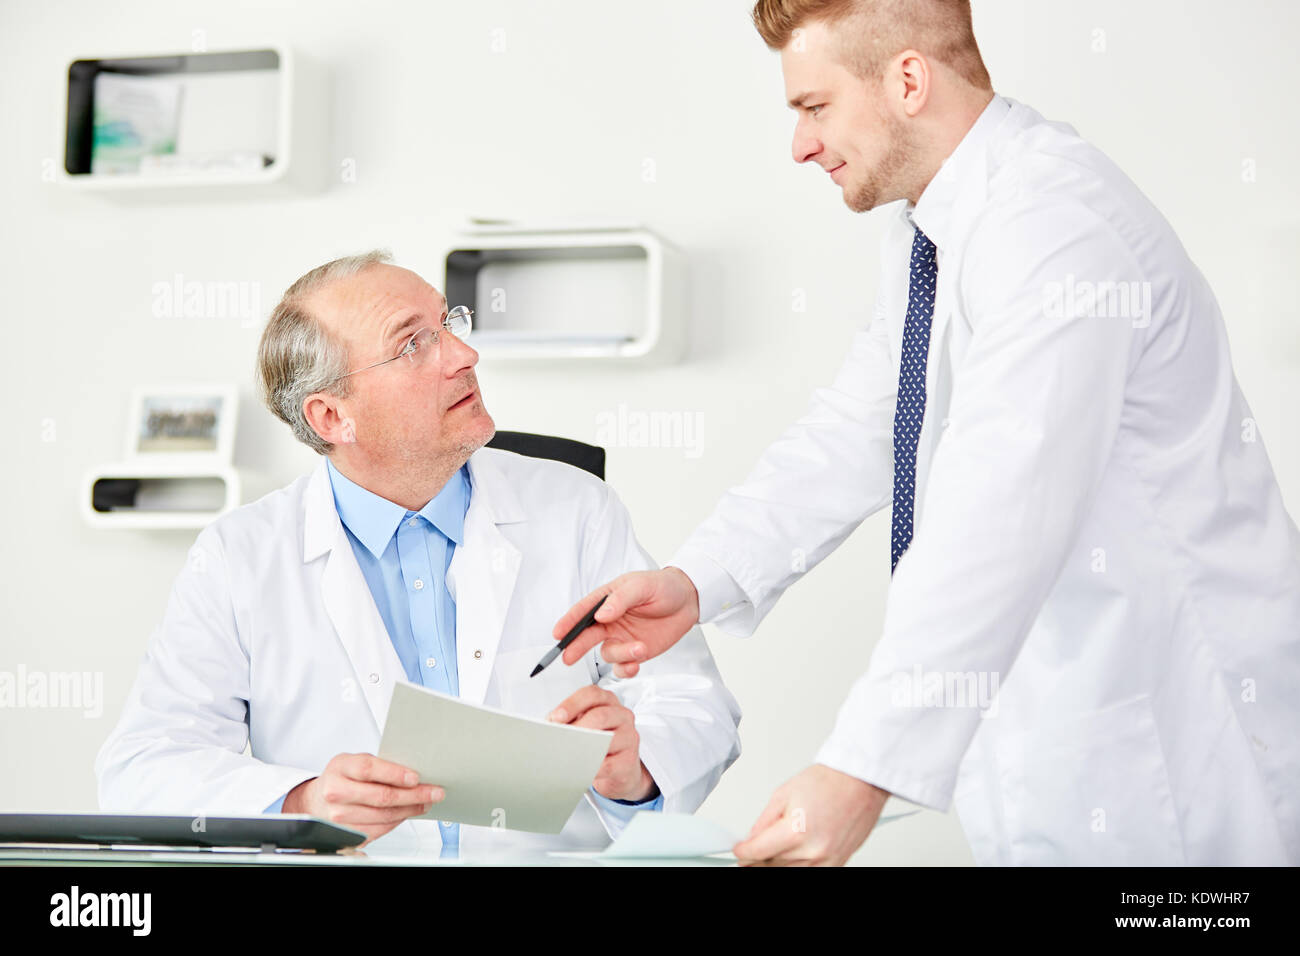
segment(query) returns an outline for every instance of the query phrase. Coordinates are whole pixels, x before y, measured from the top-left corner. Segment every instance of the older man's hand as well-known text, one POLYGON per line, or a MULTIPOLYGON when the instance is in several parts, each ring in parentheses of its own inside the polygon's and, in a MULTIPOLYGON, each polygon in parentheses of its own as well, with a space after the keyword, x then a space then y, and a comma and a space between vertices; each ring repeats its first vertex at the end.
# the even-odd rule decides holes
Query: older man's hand
POLYGON ((732 850, 742 864, 797 865, 843 865, 862 844, 874 826, 890 793, 863 781, 820 764, 814 764, 793 778, 777 790, 745 840, 737 844, 732 850))
POLYGON ((639 735, 635 727, 634 712, 623 706, 615 694, 596 685, 588 685, 573 693, 552 711, 548 719, 554 722, 614 732, 607 754, 599 769, 593 784, 597 792, 610 799, 641 802, 657 794, 658 787, 639 757, 639 735))
POLYGON ((367 753, 346 753, 337 755, 328 762, 321 775, 299 784, 288 793, 282 805, 281 813, 303 813, 357 829, 368 835, 364 845, 385 834, 409 818, 421 815, 446 796, 443 788, 434 784, 421 783, 414 770, 367 753))

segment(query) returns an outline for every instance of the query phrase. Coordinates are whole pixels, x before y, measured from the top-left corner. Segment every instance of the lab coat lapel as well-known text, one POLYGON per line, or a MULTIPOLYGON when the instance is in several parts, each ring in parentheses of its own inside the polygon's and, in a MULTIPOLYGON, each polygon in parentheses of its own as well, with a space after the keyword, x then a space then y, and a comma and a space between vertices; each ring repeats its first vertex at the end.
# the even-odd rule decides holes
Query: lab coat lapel
POLYGON ((937 275, 935 311, 932 324, 926 372, 926 408, 918 441, 916 471, 919 488, 924 486, 924 476, 928 474, 930 461, 947 425, 956 361, 953 348, 952 318, 957 303, 958 281, 953 269, 944 270, 940 264, 937 275))
MULTIPOLYGON (((937 246, 937 273, 935 307, 931 328, 926 377, 926 410, 918 443, 916 469, 918 488, 923 489, 933 456, 948 424, 954 377, 970 329, 953 329, 952 320, 959 301, 959 277, 951 264, 945 269, 945 260, 954 261, 951 252, 967 244, 978 213, 987 206, 989 177, 1001 144, 1025 125, 1026 116, 1014 101, 1008 101, 1008 108, 995 125, 986 131, 960 157, 955 153, 936 173, 933 193, 922 215, 924 222, 920 224, 937 246)), ((916 514, 919 519, 924 491, 918 494, 916 514)))
POLYGON ((473 703, 482 704, 521 565, 521 552, 502 532, 499 526, 526 520, 502 467, 501 453, 476 452, 469 460, 471 495, 464 526, 464 543, 456 548, 447 574, 447 586, 456 605, 457 658, 460 699, 473 703))
POLYGON ((305 499, 304 532, 304 563, 328 554, 321 578, 321 596, 325 610, 349 658, 355 674, 355 686, 343 686, 339 691, 342 702, 352 701, 359 690, 364 696, 378 731, 382 730, 395 683, 406 676, 357 561, 336 508, 325 463, 323 459, 310 480, 305 499))

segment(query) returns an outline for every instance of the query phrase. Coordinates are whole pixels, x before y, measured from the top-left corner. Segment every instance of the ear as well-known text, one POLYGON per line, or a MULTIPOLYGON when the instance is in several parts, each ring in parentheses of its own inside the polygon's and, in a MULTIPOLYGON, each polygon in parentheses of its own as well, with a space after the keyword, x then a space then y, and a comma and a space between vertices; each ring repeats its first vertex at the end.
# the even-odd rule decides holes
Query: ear
POLYGON ((338 397, 325 392, 319 392, 309 395, 304 401, 303 412, 308 423, 321 439, 333 445, 354 443, 356 439, 355 429, 352 419, 341 406, 341 401, 338 397))
POLYGON ((930 65, 923 55, 915 50, 907 49, 894 58, 889 74, 896 81, 894 87, 900 94, 899 103, 904 114, 908 117, 915 117, 926 105, 931 89, 933 77, 930 65))

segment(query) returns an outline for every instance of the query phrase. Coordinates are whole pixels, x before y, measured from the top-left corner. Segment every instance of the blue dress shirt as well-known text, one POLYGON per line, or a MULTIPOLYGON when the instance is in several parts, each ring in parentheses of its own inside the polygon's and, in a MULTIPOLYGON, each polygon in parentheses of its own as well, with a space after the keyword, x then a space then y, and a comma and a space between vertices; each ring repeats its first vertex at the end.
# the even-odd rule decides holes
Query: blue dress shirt
MULTIPOLYGON (((468 468, 464 465, 417 514, 364 489, 341 474, 327 458, 327 465, 336 507, 361 570, 407 678, 412 682, 451 696, 460 696, 456 655, 456 606, 446 586, 446 576, 456 546, 463 543, 464 523, 472 491, 468 468)), ((603 808, 625 823, 636 810, 662 810, 662 794, 641 803, 609 800, 592 788, 590 792, 603 808)), ((440 823, 444 852, 459 847, 459 824, 440 823)), ((279 813, 283 797, 266 810, 279 813)))

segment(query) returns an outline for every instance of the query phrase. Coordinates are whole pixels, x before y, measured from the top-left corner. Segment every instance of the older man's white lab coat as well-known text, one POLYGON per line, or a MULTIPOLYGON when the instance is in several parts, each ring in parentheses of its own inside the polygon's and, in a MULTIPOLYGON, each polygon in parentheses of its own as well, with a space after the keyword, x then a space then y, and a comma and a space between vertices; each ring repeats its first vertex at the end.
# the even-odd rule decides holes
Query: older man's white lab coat
MULTIPOLYGON (((407 679, 345 534, 323 461, 308 476, 218 520, 201 532, 173 588, 162 625, 154 634, 120 720, 97 756, 101 808, 189 814, 257 814, 344 751, 376 753, 395 681, 407 679)), ((456 645, 461 699, 541 717, 579 687, 599 680, 635 712, 642 760, 661 789, 665 811, 695 811, 739 752, 739 708, 725 688, 698 628, 683 640, 680 651, 654 662, 633 679, 617 680, 594 654, 571 668, 558 661, 536 678, 527 675, 553 643, 553 623, 584 594, 619 574, 655 566, 635 540, 626 510, 607 484, 568 465, 484 447, 469 458, 472 491, 461 545, 456 547, 446 580, 456 603, 456 645)), ((460 851, 600 848, 620 824, 587 795, 558 837, 462 825, 460 851)), ((407 821, 372 845, 441 845, 436 821, 407 821)))
POLYGON ((818 391, 809 412, 768 449, 746 482, 731 492, 673 559, 700 588, 702 618, 737 634, 750 634, 784 590, 840 543, 866 516, 892 503, 892 429, 915 223, 938 247, 937 294, 926 369, 927 400, 918 448, 914 539, 893 575, 880 641, 816 760, 934 809, 955 806, 978 863, 1300 863, 1300 535, 1284 507, 1258 426, 1233 376, 1223 318, 1211 290, 1162 216, 1114 164, 1072 131, 1011 100, 995 97, 911 210, 902 208, 886 242, 875 319, 858 335, 834 386, 818 391))

